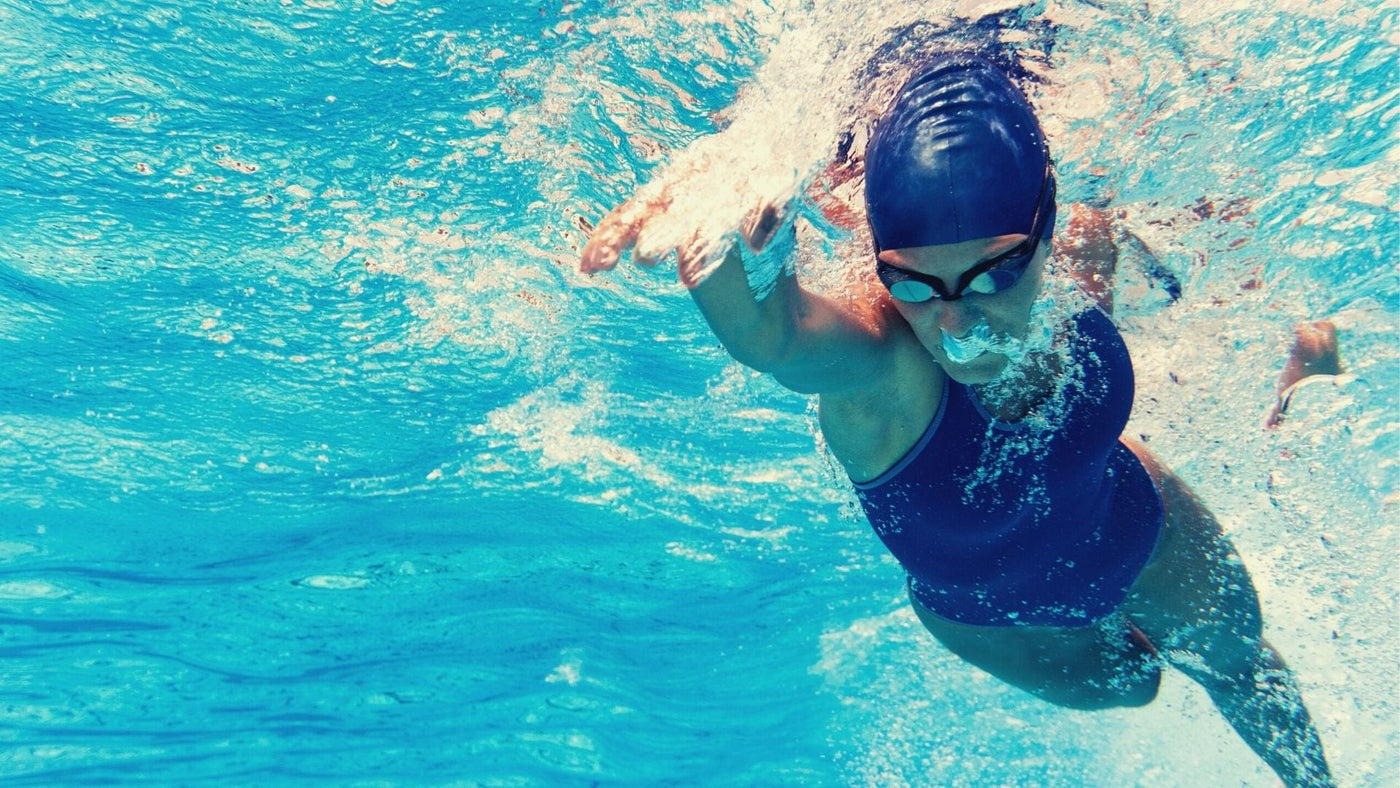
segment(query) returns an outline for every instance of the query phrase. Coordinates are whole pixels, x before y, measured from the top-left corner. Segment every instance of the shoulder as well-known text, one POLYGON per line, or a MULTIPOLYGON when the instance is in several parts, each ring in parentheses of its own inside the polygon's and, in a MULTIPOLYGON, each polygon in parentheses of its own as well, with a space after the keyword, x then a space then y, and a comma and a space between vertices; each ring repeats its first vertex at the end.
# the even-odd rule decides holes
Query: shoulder
POLYGON ((1081 340, 1073 361, 1081 371, 1082 379, 1080 396, 1085 407, 1095 413, 1096 417, 1104 422, 1104 429, 1115 433, 1124 427, 1132 410, 1136 386, 1135 376, 1131 356, 1123 337, 1110 317, 1097 307, 1086 311, 1078 323, 1081 340))
POLYGON ((886 373, 838 392, 826 393, 819 396, 819 418, 824 439, 852 480, 863 481, 875 478, 899 461, 920 438, 939 407, 945 386, 946 375, 900 319, 890 330, 886 373))

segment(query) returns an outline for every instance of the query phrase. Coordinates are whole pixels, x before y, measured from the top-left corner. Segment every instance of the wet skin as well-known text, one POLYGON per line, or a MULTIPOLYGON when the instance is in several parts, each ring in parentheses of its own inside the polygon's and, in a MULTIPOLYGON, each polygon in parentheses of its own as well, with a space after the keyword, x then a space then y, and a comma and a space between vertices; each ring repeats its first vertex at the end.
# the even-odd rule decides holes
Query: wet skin
MULTIPOLYGON (((1050 245, 1042 244, 1035 258, 1012 288, 993 294, 966 292, 958 300, 948 301, 935 298, 917 304, 892 298, 890 302, 934 360, 955 381, 965 384, 985 383, 995 378, 1006 366, 1007 358, 991 351, 964 363, 952 363, 943 348, 943 334, 961 338, 984 319, 994 334, 1022 339, 1026 336, 1032 305, 1041 290, 1044 264, 1050 245)), ((880 260, 890 265, 939 278, 946 284, 956 282, 962 273, 1015 247, 1026 239, 1025 234, 1013 234, 949 244, 888 250, 880 253, 880 260)))

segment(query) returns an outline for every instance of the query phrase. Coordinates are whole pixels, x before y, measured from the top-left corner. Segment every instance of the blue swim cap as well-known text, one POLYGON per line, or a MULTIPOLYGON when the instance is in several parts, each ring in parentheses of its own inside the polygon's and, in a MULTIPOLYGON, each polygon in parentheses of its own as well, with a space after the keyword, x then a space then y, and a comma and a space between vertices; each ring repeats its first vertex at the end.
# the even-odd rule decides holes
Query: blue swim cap
MULTIPOLYGON (((974 54, 957 53, 938 56, 906 83, 879 122, 867 147, 865 194, 869 219, 877 250, 945 244, 1015 233, 1030 233, 1041 196, 1052 194, 1047 143, 1030 103, 999 67, 974 54)), ((1045 238, 1053 226, 1054 204, 1045 207, 1049 221, 1045 238)))

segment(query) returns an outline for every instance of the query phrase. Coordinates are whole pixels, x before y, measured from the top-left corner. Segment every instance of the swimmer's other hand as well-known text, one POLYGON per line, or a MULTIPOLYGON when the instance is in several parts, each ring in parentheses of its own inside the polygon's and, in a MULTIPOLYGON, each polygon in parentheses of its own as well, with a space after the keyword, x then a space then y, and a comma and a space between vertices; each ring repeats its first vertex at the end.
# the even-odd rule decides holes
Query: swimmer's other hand
POLYGON ((770 203, 764 203, 747 215, 743 224, 740 229, 741 236, 745 244, 753 253, 760 253, 772 238, 783 221, 783 216, 777 205, 770 203))

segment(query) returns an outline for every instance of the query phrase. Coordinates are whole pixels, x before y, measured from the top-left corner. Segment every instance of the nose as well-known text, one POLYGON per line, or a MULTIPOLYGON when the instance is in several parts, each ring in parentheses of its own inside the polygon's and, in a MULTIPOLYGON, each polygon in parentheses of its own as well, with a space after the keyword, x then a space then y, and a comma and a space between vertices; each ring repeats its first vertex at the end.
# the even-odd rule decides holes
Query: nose
POLYGON ((939 313, 937 317, 937 323, 941 332, 957 337, 963 336, 982 319, 980 313, 965 300, 961 299, 954 301, 941 301, 938 305, 939 313))

